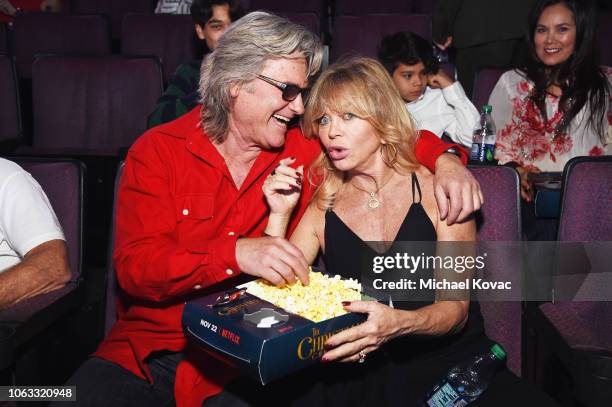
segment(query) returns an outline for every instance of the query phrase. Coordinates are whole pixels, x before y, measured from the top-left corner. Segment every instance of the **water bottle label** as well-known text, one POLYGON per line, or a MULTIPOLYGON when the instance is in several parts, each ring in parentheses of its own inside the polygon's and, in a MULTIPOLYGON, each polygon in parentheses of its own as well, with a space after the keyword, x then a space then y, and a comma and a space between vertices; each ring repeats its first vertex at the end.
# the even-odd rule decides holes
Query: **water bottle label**
POLYGON ((480 149, 479 144, 475 143, 473 143, 471 148, 470 155, 470 160, 474 161, 478 161, 479 153, 480 149))
POLYGON ((444 382, 442 385, 436 386, 432 394, 427 401, 427 406, 432 407, 462 407, 467 405, 468 401, 455 390, 448 382, 444 382))
POLYGON ((470 161, 477 161, 483 163, 489 163, 493 162, 494 158, 494 154, 495 144, 479 144, 473 143, 470 153, 470 161))

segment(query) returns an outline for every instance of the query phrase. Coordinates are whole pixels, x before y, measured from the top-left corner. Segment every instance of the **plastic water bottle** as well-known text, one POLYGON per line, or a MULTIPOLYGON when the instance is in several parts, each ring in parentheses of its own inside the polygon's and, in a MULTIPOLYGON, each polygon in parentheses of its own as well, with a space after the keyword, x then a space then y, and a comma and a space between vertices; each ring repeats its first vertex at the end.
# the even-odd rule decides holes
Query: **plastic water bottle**
POLYGON ((496 137, 496 129, 493 121, 491 117, 492 107, 491 105, 482 105, 480 120, 473 133, 473 141, 470 154, 470 160, 475 163, 485 164, 489 164, 493 163, 496 137))
POLYGON ((465 363, 458 364, 450 370, 444 380, 434 387, 432 391, 427 394, 424 405, 430 407, 458 407, 465 406, 469 403, 477 399, 485 390, 498 369, 504 362, 506 357, 506 353, 500 345, 494 343, 489 352, 475 357, 465 363))

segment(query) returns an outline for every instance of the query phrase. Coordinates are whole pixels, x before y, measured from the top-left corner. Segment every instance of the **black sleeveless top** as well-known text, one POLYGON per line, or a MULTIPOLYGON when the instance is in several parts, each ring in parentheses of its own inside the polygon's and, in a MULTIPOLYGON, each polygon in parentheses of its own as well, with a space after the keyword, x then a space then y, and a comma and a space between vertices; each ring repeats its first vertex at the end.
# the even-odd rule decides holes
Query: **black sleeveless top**
MULTIPOLYGON (((359 280, 361 276, 371 274, 373 256, 394 256, 396 252, 393 246, 385 253, 378 253, 352 231, 339 217, 333 210, 328 210, 325 215, 325 248, 324 259, 327 271, 332 275, 338 274, 345 278, 354 278, 359 280)), ((468 320, 462 330, 456 334, 439 337, 432 337, 410 338, 406 337, 390 342, 387 347, 390 351, 395 351, 400 345, 402 357, 407 357, 404 346, 396 342, 410 342, 415 351, 413 355, 434 352, 450 346, 467 338, 482 335, 484 331, 484 325, 478 302, 472 301, 469 309, 468 320), (419 347, 413 347, 418 341, 419 347)), ((437 240, 436 230, 421 203, 421 190, 416 174, 412 172, 412 190, 413 202, 407 212, 393 242, 425 242, 437 240)), ((411 301, 392 301, 395 309, 414 310, 433 303, 430 299, 425 301, 416 298, 411 301)), ((433 294, 423 296, 433 298, 433 294)))

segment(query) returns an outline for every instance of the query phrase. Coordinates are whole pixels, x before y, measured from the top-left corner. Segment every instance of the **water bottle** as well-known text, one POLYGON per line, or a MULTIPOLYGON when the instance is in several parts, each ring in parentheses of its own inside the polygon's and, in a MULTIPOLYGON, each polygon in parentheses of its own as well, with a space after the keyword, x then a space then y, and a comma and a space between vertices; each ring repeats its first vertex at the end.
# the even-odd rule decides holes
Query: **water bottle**
POLYGON ((455 366, 448 373, 445 379, 434 387, 432 391, 427 394, 424 405, 428 407, 458 407, 465 406, 469 403, 477 399, 485 390, 499 367, 504 363, 506 356, 504 349, 498 344, 494 344, 491 348, 489 352, 475 357, 468 361, 455 366))
POLYGON ((482 105, 480 120, 473 133, 473 141, 470 154, 470 160, 475 163, 484 164, 489 164, 493 163, 496 137, 496 131, 494 123, 491 117, 492 107, 491 105, 482 105))

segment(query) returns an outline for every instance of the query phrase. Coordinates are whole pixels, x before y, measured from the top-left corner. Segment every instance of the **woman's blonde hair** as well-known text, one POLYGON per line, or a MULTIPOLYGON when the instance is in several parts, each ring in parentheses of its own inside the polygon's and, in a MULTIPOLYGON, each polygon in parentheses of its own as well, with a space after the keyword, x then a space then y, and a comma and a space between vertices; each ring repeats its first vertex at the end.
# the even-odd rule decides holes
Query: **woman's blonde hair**
MULTIPOLYGON (((323 72, 310 93, 302 123, 303 132, 308 138, 318 137, 319 120, 326 112, 343 113, 349 112, 366 121, 373 127, 381 142, 380 153, 385 163, 399 173, 406 173, 412 170, 418 165, 414 153, 414 146, 417 134, 413 126, 412 120, 398 91, 384 67, 372 58, 354 57, 334 64, 323 72)), ((323 152, 313 165, 309 174, 310 182, 317 187, 312 200, 319 209, 326 210, 332 208, 337 193, 344 181, 344 173, 334 167, 326 152, 323 152)))

